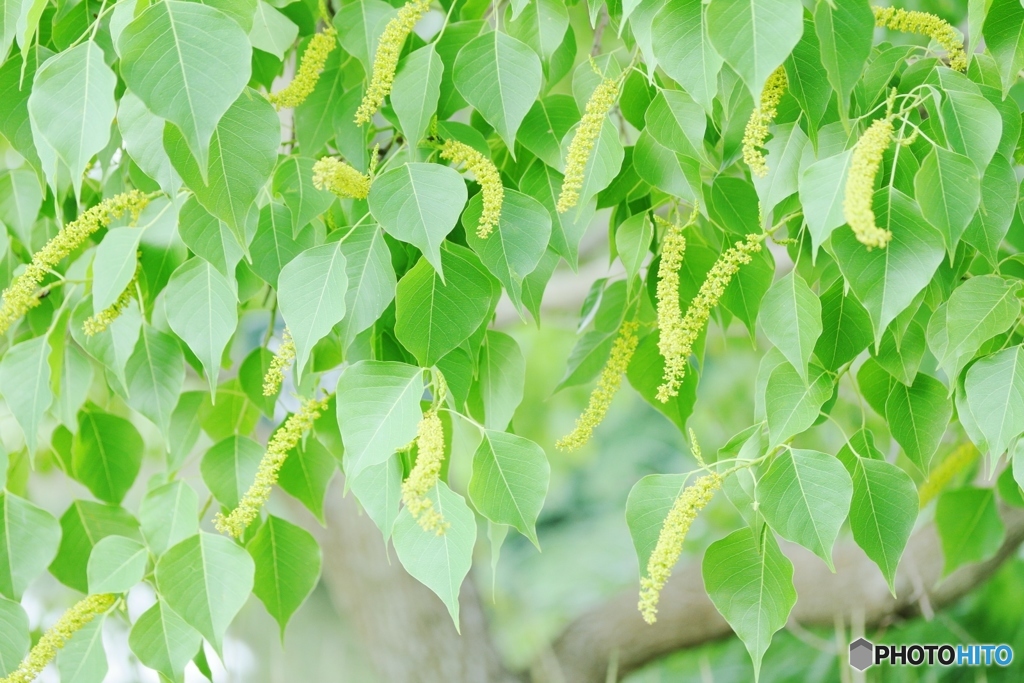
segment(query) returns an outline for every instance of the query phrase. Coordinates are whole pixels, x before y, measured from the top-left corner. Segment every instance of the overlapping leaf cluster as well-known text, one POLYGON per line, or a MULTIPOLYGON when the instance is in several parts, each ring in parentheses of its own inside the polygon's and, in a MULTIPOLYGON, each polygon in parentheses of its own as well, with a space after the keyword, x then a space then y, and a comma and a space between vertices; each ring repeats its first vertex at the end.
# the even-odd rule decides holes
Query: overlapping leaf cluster
MULTIPOLYGON (((569 445, 582 447, 625 383, 683 430, 698 396, 708 322, 743 325, 762 350, 752 425, 723 448, 697 491, 683 473, 654 474, 637 483, 626 508, 643 578, 653 553, 657 581, 646 579, 645 616, 654 619, 659 591, 698 511, 726 496, 748 525, 711 545, 704 556, 705 588, 751 652, 755 668, 795 602, 791 568, 775 536, 804 545, 827 562, 844 522, 891 586, 920 507, 933 497, 948 569, 992 556, 1003 539, 996 498, 1019 502, 1024 475, 1024 339, 1019 328, 1024 226, 1019 200, 1024 8, 1018 0, 999 0, 947 17, 967 35, 936 17, 876 11, 866 1, 728 0, 647 0, 621 3, 514 0, 509 3, 122 0, 118 3, 5 0, 0 29, 0 280, 12 312, 0 345, 0 394, 16 428, 0 434, 11 474, 0 497, 0 677, 11 675, 29 651, 28 620, 17 600, 46 568, 70 590, 118 597, 145 580, 156 599, 130 626, 129 645, 142 663, 177 681, 190 661, 206 667, 203 641, 219 652, 225 631, 251 592, 284 627, 320 577, 320 550, 307 530, 259 509, 274 484, 323 519, 327 487, 337 471, 410 573, 437 593, 458 623, 458 588, 471 567, 479 520, 516 529, 533 542, 550 475, 546 450, 515 432, 511 420, 524 395, 525 359, 516 339, 492 325, 500 299, 540 325, 544 291, 556 268, 578 268, 583 232, 608 230, 614 275, 593 283, 560 388, 600 383, 569 445), (27 499, 27 481, 54 467, 89 490, 56 518, 27 499), (814 449, 817 430, 844 429, 836 405, 863 412, 838 454, 814 449), (976 448, 1000 480, 972 482, 976 448), (216 511, 231 519, 233 539, 212 533, 216 511), (102 216, 85 231, 66 228, 81 216, 102 216), (200 491, 208 491, 216 510, 200 515, 200 491), (884 136, 857 143, 874 121, 884 136), (659 268, 667 235, 671 268, 659 268)), ((128 618, 117 597, 105 598, 48 657, 102 679, 107 660, 91 657, 104 618, 128 618)))

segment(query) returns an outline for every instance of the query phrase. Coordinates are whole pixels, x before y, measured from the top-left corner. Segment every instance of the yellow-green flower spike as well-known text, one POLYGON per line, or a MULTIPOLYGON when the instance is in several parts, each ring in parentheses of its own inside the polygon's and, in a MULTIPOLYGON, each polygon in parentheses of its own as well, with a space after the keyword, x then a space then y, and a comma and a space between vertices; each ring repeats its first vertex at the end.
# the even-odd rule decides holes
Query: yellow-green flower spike
POLYGON ((628 367, 638 343, 637 332, 639 325, 636 321, 622 322, 617 338, 613 344, 609 358, 601 372, 597 385, 590 396, 588 406, 576 421, 574 430, 556 442, 556 448, 567 451, 575 451, 585 445, 591 437, 594 429, 602 422, 613 399, 621 384, 622 378, 628 367))
POLYGON ((477 230, 477 236, 481 239, 486 239, 498 224, 504 197, 504 189, 499 172, 492 160, 467 144, 449 139, 444 142, 441 149, 441 156, 456 165, 465 164, 466 169, 472 172, 481 188, 483 208, 477 230))
POLYGON ((970 442, 966 442, 955 449, 933 470, 929 474, 927 479, 922 484, 919 490, 920 508, 924 507, 940 493, 941 493, 953 478, 972 464, 980 455, 978 449, 970 442))
POLYGON ((342 198, 365 199, 368 195, 371 183, 371 177, 361 173, 348 164, 332 157, 321 157, 313 166, 313 185, 318 189, 325 189, 342 198))
POLYGON ((67 610, 42 636, 17 669, 5 678, 0 679, 0 683, 32 683, 55 657, 73 635, 96 618, 109 610, 115 604, 117 597, 112 594, 99 594, 86 597, 67 610))
POLYGON ((399 58, 406 39, 418 21, 429 10, 430 0, 409 0, 399 11, 397 16, 388 22, 379 40, 373 63, 370 83, 355 116, 355 124, 360 125, 370 122, 386 98, 390 94, 399 58))
POLYGON ((967 59, 964 49, 962 38, 950 24, 931 13, 892 8, 872 7, 874 13, 876 26, 905 33, 911 33, 929 37, 947 51, 951 68, 960 72, 965 72, 967 68, 967 59))
POLYGON ((666 360, 663 381, 657 392, 657 399, 666 403, 670 397, 676 396, 685 376, 687 361, 692 352, 693 345, 704 328, 713 309, 717 305, 727 286, 741 266, 750 262, 753 254, 761 250, 762 236, 749 234, 745 241, 736 243, 721 254, 708 273, 697 294, 690 303, 681 323, 667 339, 663 332, 658 346, 670 349, 671 364, 666 360))
POLYGON ((846 221, 853 231, 859 241, 870 249, 875 247, 884 248, 892 238, 891 232, 876 225, 874 212, 872 206, 875 181, 884 153, 892 140, 894 129, 892 121, 888 117, 875 120, 855 145, 846 182, 843 208, 846 221))
POLYGON ((315 88, 328 57, 337 45, 336 31, 333 27, 329 27, 312 37, 303 54, 295 76, 287 86, 280 91, 268 94, 268 100, 277 108, 292 108, 301 105, 315 88))
POLYGON ((84 321, 83 326, 83 331, 85 335, 91 337, 106 330, 121 314, 131 301, 134 290, 135 280, 133 279, 129 284, 121 293, 114 303, 105 309, 95 314, 84 321))
POLYGON ((753 173, 759 177, 767 176, 768 169, 762 149, 769 132, 769 126, 774 120, 777 114, 777 108, 788 85, 787 75, 783 66, 779 66, 768 78, 762 90, 759 106, 753 111, 746 125, 743 141, 743 159, 753 173))
POLYGON ((264 377, 263 395, 268 397, 276 395, 280 390, 283 382, 285 370, 295 358, 296 350, 295 345, 289 330, 285 328, 281 344, 278 348, 264 377))
POLYGON ((85 242, 96 230, 128 212, 136 220, 150 198, 136 189, 107 199, 85 211, 75 220, 67 224, 38 252, 34 255, 24 271, 3 291, 0 309, 0 334, 4 333, 30 309, 38 304, 36 290, 52 268, 85 242))
POLYGON ((237 507, 226 516, 218 512, 213 521, 218 531, 241 539, 247 527, 259 516, 260 511, 269 498, 273 487, 277 482, 279 472, 289 453, 312 427, 315 421, 327 407, 327 399, 313 399, 304 401, 299 410, 288 418, 282 427, 275 432, 260 463, 253 483, 241 499, 237 507))
POLYGON ((638 607, 645 621, 649 624, 655 623, 660 594, 680 556, 686 535, 699 513, 711 500, 722 484, 722 477, 716 472, 701 477, 693 484, 685 488, 676 499, 660 531, 657 543, 649 558, 645 576, 640 579, 641 586, 638 607))
POLYGON ((620 84, 617 79, 604 78, 591 95, 586 105, 585 112, 570 143, 567 154, 563 181, 556 208, 559 213, 563 213, 576 206, 579 200, 579 192, 583 185, 585 169, 602 129, 603 124, 619 95, 620 84))
POLYGON ((402 500, 407 509, 423 530, 441 535, 445 532, 449 525, 434 507, 433 502, 426 494, 437 485, 444 457, 444 443, 443 426, 435 408, 423 415, 419 423, 415 442, 417 447, 417 456, 415 464, 406 480, 402 484, 402 500))
MULTIPOLYGON (((656 292, 657 308, 657 323, 659 331, 659 351, 664 359, 666 376, 678 377, 687 361, 687 354, 683 355, 684 349, 678 345, 682 338, 682 327, 683 315, 679 302, 679 270, 683 261, 686 243, 683 233, 684 229, 696 221, 697 213, 696 207, 687 225, 671 224, 659 216, 655 216, 655 220, 666 229, 663 237, 656 292)), ((667 401, 673 388, 668 388, 665 392, 659 391, 658 398, 663 402, 667 401)), ((678 386, 673 390, 678 391, 678 386)))

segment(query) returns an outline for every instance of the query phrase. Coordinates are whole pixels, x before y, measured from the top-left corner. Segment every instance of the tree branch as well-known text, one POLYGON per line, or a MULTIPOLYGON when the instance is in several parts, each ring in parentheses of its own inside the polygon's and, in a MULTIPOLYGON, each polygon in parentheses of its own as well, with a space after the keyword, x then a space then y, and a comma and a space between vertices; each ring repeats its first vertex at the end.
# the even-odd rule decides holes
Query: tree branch
MULTIPOLYGON (((789 620, 805 626, 833 627, 838 617, 871 627, 922 613, 926 616, 957 599, 991 576, 1024 540, 1024 509, 1004 507, 1000 512, 1007 530, 1004 542, 995 556, 984 562, 962 567, 942 580, 943 554, 933 524, 926 525, 913 534, 900 564, 895 583, 897 598, 893 598, 878 568, 852 542, 838 545, 834 557, 837 572, 833 575, 819 558, 795 544, 786 544, 783 549, 794 563, 794 581, 799 598, 789 620)), ((570 623, 543 658, 539 659, 531 671, 534 682, 604 683, 611 659, 616 659, 619 678, 665 654, 725 637, 732 632, 705 593, 699 561, 677 570, 663 590, 657 624, 648 627, 638 614, 636 592, 631 591, 601 604, 570 623)))

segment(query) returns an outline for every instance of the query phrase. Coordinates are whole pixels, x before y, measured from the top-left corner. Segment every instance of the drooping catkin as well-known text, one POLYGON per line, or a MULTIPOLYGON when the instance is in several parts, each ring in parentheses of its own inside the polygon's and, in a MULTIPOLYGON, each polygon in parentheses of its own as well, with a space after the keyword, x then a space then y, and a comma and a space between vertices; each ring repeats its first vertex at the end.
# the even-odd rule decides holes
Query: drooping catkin
POLYGON ((492 160, 474 148, 464 143, 450 139, 444 141, 440 152, 441 156, 456 165, 465 164, 466 169, 473 173, 481 189, 483 207, 477 230, 477 236, 481 239, 486 239, 498 224, 504 197, 504 189, 499 172, 492 160))
POLYGON ((0 306, 0 334, 4 333, 30 309, 38 304, 36 290, 51 269, 85 242, 95 231, 128 212, 135 221, 150 199, 136 189, 107 199, 85 211, 75 220, 67 224, 36 253, 23 272, 15 278, 1 296, 3 300, 0 306))
POLYGON ((112 594, 97 594, 86 597, 67 610, 54 625, 47 629, 16 670, 4 678, 0 679, 0 683, 30 683, 36 679, 76 632, 113 607, 117 598, 112 594))
POLYGON ((919 489, 920 507, 924 507, 933 499, 941 493, 953 478, 968 467, 979 457, 980 453, 976 447, 970 442, 966 442, 955 449, 933 470, 929 474, 926 480, 919 489))
POLYGON ((409 0, 399 11, 397 16, 388 22, 379 40, 373 63, 370 83, 355 116, 355 124, 360 125, 370 122, 386 98, 390 94, 400 55, 406 39, 418 21, 429 10, 430 0, 409 0))
POLYGON ((729 283, 741 266, 750 262, 753 254, 760 251, 763 236, 750 234, 745 241, 736 243, 720 255, 708 273, 697 294, 690 303, 678 328, 670 330, 667 334, 663 331, 659 340, 659 346, 670 350, 667 358, 674 359, 671 364, 666 360, 662 386, 658 388, 657 396, 660 401, 667 402, 670 397, 676 396, 684 378, 688 359, 692 352, 693 345, 704 328, 712 311, 719 301, 729 283))
POLYGON ((759 177, 767 176, 768 168, 762 149, 769 132, 769 126, 774 120, 777 114, 777 108, 788 85, 787 75, 783 66, 779 66, 768 78, 762 90, 759 106, 753 111, 746 125, 743 141, 743 159, 753 173, 759 177))
POLYGON ((280 391, 284 378, 284 372, 295 358, 296 348, 289 330, 285 327, 281 343, 273 357, 270 365, 264 377, 263 395, 268 397, 276 395, 280 391))
POLYGON ((135 290, 141 268, 141 262, 138 262, 132 279, 118 297, 113 304, 90 317, 83 322, 83 331, 86 336, 93 336, 106 330, 121 314, 129 304, 135 290))
POLYGON ((845 219, 859 241, 870 249, 875 247, 884 248, 892 238, 891 232, 876 225, 875 216, 872 205, 875 181, 883 156, 893 137, 894 127, 890 117, 885 117, 874 121, 861 137, 854 147, 846 183, 843 207, 845 219))
POLYGON ((282 427, 275 432, 260 463, 253 483, 239 502, 238 506, 226 516, 218 511, 213 523, 219 532, 238 538, 242 537, 246 529, 259 515, 260 511, 269 498, 273 487, 277 482, 280 469, 287 458, 289 453, 312 427, 315 421, 327 407, 327 399, 311 399, 303 402, 298 411, 287 419, 282 427))
POLYGON ((402 484, 402 501, 413 517, 425 531, 442 535, 449 525, 434 507, 433 502, 427 495, 437 484, 444 458, 444 443, 443 426, 436 409, 432 409, 423 415, 418 425, 416 440, 417 452, 416 462, 407 478, 402 484))
POLYGON ((371 176, 361 173, 343 161, 330 157, 325 156, 316 161, 313 168, 313 185, 318 189, 325 189, 342 198, 365 199, 368 195, 371 184, 371 176))
POLYGON ((279 91, 268 95, 268 100, 277 108, 293 108, 301 105, 313 91, 319 79, 330 53, 334 50, 337 44, 337 32, 333 27, 329 27, 313 36, 304 51, 297 71, 293 79, 286 87, 279 91))
POLYGON ((967 61, 962 38, 950 24, 931 13, 893 8, 872 7, 874 13, 876 26, 905 33, 911 33, 929 37, 947 51, 951 68, 960 72, 965 72, 967 68, 967 61))
POLYGON ((587 407, 577 420, 573 430, 555 443, 560 450, 571 451, 577 450, 588 442, 594 430, 603 420, 611 403, 621 384, 622 378, 627 369, 638 344, 637 331, 640 323, 634 321, 627 321, 622 323, 611 350, 610 355, 600 374, 597 385, 591 393, 587 407))
MULTIPOLYGON (((659 216, 655 216, 655 220, 665 228, 661 251, 656 292, 657 310, 657 322, 659 333, 659 351, 664 360, 667 375, 671 366, 671 376, 680 374, 679 366, 687 362, 686 356, 680 356, 682 349, 675 345, 681 338, 683 315, 679 302, 679 272, 685 253, 686 241, 683 233, 684 229, 696 221, 697 212, 696 206, 688 224, 670 223, 659 216)), ((665 403, 670 396, 669 392, 659 392, 658 399, 665 403)))
POLYGON ((660 594, 680 556, 686 535, 699 513, 711 500, 722 484, 722 476, 713 472, 697 479, 694 483, 683 490, 676 499, 663 524, 655 547, 648 560, 646 574, 640 581, 641 586, 638 607, 645 621, 649 624, 655 623, 660 594))
POLYGON ((570 143, 567 153, 564 177, 556 208, 559 213, 563 213, 576 206, 579 200, 579 193, 583 185, 585 170, 591 154, 601 133, 604 122, 619 96, 620 80, 604 77, 592 93, 586 105, 585 112, 570 143))

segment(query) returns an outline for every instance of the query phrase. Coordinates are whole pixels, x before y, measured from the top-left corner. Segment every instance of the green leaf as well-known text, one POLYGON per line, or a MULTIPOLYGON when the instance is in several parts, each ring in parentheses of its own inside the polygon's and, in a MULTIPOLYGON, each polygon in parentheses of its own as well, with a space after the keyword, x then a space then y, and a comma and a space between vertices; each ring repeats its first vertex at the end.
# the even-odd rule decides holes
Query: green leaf
POLYGON ((147 323, 143 325, 137 345, 125 368, 128 392, 131 398, 131 406, 158 426, 166 439, 169 432, 171 417, 183 388, 186 373, 184 355, 177 341, 169 335, 157 330, 147 323))
POLYGON ((348 283, 345 259, 338 242, 308 249, 295 257, 281 271, 278 298, 282 315, 295 343, 296 351, 296 377, 301 376, 313 347, 345 316, 345 296, 348 283))
POLYGON ((56 555, 61 536, 61 529, 56 520, 50 513, 7 491, 1 491, 0 496, 0 531, 2 535, 0 546, 0 594, 15 601, 20 601, 25 590, 46 568, 56 555))
POLYGON ((382 532, 385 542, 390 539, 393 527, 399 513, 399 505, 401 498, 401 488, 403 469, 400 457, 395 454, 384 461, 367 467, 356 476, 347 479, 348 485, 367 514, 382 532))
POLYGON ((671 78, 677 82, 710 114, 712 110, 712 101, 717 93, 718 75, 723 63, 722 58, 712 45, 708 37, 707 21, 701 0, 668 0, 655 17, 652 24, 652 45, 659 64, 671 78))
POLYGON ((51 388, 51 372, 48 359, 52 349, 45 335, 18 343, 10 347, 0 360, 0 388, 6 400, 7 409, 11 411, 23 432, 27 449, 31 455, 35 452, 37 441, 37 434, 42 417, 53 401, 53 394, 51 388))
POLYGON ((295 41, 298 33, 298 27, 285 15, 263 0, 256 3, 256 10, 252 18, 252 27, 249 32, 249 38, 253 47, 276 56, 280 60, 284 60, 285 54, 295 41))
POLYGON ((970 367, 966 375, 965 388, 967 402, 987 443, 978 445, 980 450, 988 452, 992 463, 1005 451, 1024 430, 1024 346, 1014 346, 983 358, 970 367))
POLYGON ((260 210, 256 231, 250 246, 252 260, 251 269, 262 279, 276 289, 279 289, 279 277, 285 266, 304 250, 313 246, 314 236, 312 229, 300 230, 297 235, 293 235, 294 222, 289 207, 281 203, 272 202, 260 210))
POLYGON ((980 203, 980 175, 974 163, 967 157, 936 146, 922 163, 914 181, 916 196, 924 216, 943 236, 948 253, 952 254, 960 238, 975 214, 980 203))
POLYGON ((999 550, 1005 536, 1005 529, 998 512, 993 489, 967 487, 941 493, 935 511, 935 521, 945 557, 943 576, 947 576, 962 565, 989 559, 999 550))
POLYGON ((783 361, 772 370, 768 378, 765 397, 767 409, 767 417, 770 440, 770 447, 774 447, 811 427, 818 417, 819 412, 834 390, 832 376, 822 368, 813 364, 809 367, 808 380, 806 384, 797 371, 790 363, 783 361))
POLYGON ((254 584, 254 562, 244 550, 227 537, 201 532, 170 548, 158 561, 155 571, 155 582, 160 595, 169 607, 200 633, 220 652, 225 631, 245 602, 254 584))
POLYGON ((8 676, 18 668, 23 658, 28 654, 31 643, 30 630, 28 617, 20 603, 0 597, 0 675, 8 676))
POLYGON ((540 93, 543 77, 541 62, 538 56, 528 45, 500 31, 491 31, 473 39, 460 50, 454 64, 454 83, 459 92, 489 124, 494 127, 510 151, 514 150, 516 134, 523 120, 540 93))
POLYGON ((433 43, 429 44, 405 56, 399 66, 394 81, 391 97, 391 103, 399 120, 403 134, 408 141, 415 142, 423 138, 433 116, 435 115, 440 94, 440 86, 444 67, 433 43))
POLYGON ((580 118, 580 113, 573 97, 562 94, 554 94, 537 100, 526 114, 517 135, 517 141, 547 165, 554 169, 563 170, 561 142, 565 135, 580 118))
POLYGON ((640 576, 646 575, 649 558, 656 546, 663 524, 680 493, 686 485, 687 475, 679 474, 651 474, 645 476, 635 483, 627 497, 625 512, 626 520, 636 552, 640 576))
POLYGON ((944 350, 932 349, 949 375, 955 377, 954 368, 958 371, 963 364, 957 362, 963 355, 972 358, 985 342, 993 337, 1006 331, 1015 323, 1021 311, 1021 305, 1017 295, 1020 289, 1020 282, 1011 282, 997 275, 981 275, 967 280, 953 291, 947 303, 945 321, 946 345, 944 350))
POLYGON ((1013 167, 1005 157, 1000 154, 993 157, 992 161, 986 168, 981 181, 981 191, 979 209, 963 234, 963 240, 977 249, 993 264, 999 261, 998 250, 1009 229, 1015 215, 1018 195, 1018 184, 1013 167))
POLYGON ((379 38, 389 20, 397 15, 397 9, 383 0, 360 0, 343 5, 334 17, 334 26, 337 30, 339 41, 344 49, 359 60, 366 74, 372 73, 372 65, 379 38))
POLYGON ((816 342, 822 333, 821 303, 801 276, 794 269, 771 286, 762 300, 759 317, 762 329, 768 338, 785 356, 806 382, 808 377, 807 366, 816 342))
POLYGON ((0 175, 0 219, 13 230, 22 242, 26 243, 30 242, 30 234, 43 200, 43 195, 39 179, 34 172, 26 168, 4 170, 0 175))
POLYGON ((234 333, 237 322, 237 295, 235 283, 203 259, 194 258, 187 261, 174 271, 164 292, 169 326, 188 346, 201 362, 205 370, 212 396, 218 382, 221 360, 224 349, 234 333))
POLYGON ((158 598, 157 602, 139 617, 133 625, 128 638, 128 644, 141 663, 150 668, 158 671, 171 680, 178 680, 182 678, 185 668, 202 644, 202 636, 163 601, 158 598))
POLYGON ((481 261, 504 286, 511 300, 522 313, 522 282, 536 267, 550 242, 552 219, 546 208, 536 199, 511 189, 506 189, 497 228, 487 239, 478 238, 476 230, 482 211, 482 196, 479 192, 469 200, 462 217, 467 243, 479 256, 481 261))
POLYGON ((395 333, 398 339, 416 358, 423 367, 429 367, 472 335, 483 323, 491 309, 490 304, 492 288, 491 280, 476 255, 463 247, 449 243, 440 254, 447 280, 443 282, 440 275, 424 257, 398 282, 396 298, 396 318, 395 333))
POLYGON ((115 228, 108 231, 97 249, 93 264, 93 313, 97 314, 113 304, 133 279, 136 271, 138 246, 143 232, 135 228, 115 228))
POLYGON ((80 196, 84 170, 91 158, 106 147, 110 138, 110 125, 114 120, 116 105, 114 94, 117 78, 104 59, 103 50, 94 42, 88 41, 48 59, 37 72, 28 103, 28 107, 35 145, 50 185, 55 188, 70 181, 76 196, 80 196))
POLYGON ((256 472, 264 453, 264 448, 248 437, 236 435, 227 437, 210 447, 204 455, 200 467, 203 480, 215 498, 226 508, 234 509, 255 478, 256 472))
POLYGON ((840 106, 846 110, 850 94, 860 77, 871 51, 875 23, 873 13, 865 0, 840 0, 833 5, 824 2, 815 6, 814 22, 821 49, 821 60, 832 86, 839 95, 840 106))
POLYGON ((172 413, 169 432, 169 445, 167 457, 168 470, 174 471, 181 467, 190 452, 198 439, 201 429, 201 417, 199 411, 202 404, 209 396, 204 392, 191 391, 182 393, 172 413))
POLYGON ((88 561, 87 572, 90 593, 125 593, 141 581, 145 572, 149 556, 147 548, 139 541, 121 536, 107 536, 95 545, 88 561))
MULTIPOLYGON (((918 516, 919 499, 916 487, 910 476, 899 467, 876 457, 879 453, 858 453, 847 443, 837 456, 847 469, 853 481, 853 492, 849 518, 854 540, 880 569, 888 584, 890 591, 895 595, 894 581, 898 565, 918 516)), ((859 435, 864 434, 870 439, 870 432, 858 432, 852 442, 857 443, 859 435)))
POLYGON ((755 102, 759 101, 763 86, 768 77, 786 58, 797 44, 803 32, 802 4, 791 0, 712 0, 707 9, 707 34, 715 49, 736 72, 747 86, 755 102))
POLYGON ((945 386, 931 376, 920 373, 910 387, 898 382, 893 384, 885 404, 885 415, 894 439, 898 442, 911 461, 924 473, 928 472, 930 460, 936 451, 952 414, 952 405, 945 386))
POLYGON ((821 50, 815 27, 810 12, 804 12, 803 31, 800 39, 785 62, 788 84, 788 90, 796 100, 808 118, 808 130, 813 141, 817 139, 817 128, 830 102, 832 93, 829 87, 827 71, 822 63, 821 50))
POLYGON ((821 296, 821 310, 822 332, 814 346, 814 355, 827 370, 834 372, 865 349, 872 340, 869 317, 865 309, 853 295, 844 292, 845 284, 842 279, 837 279, 821 296))
POLYGON ((573 269, 577 268, 579 244, 593 217, 595 206, 593 201, 582 205, 575 210, 562 213, 556 212, 556 205, 560 192, 563 179, 563 175, 538 159, 530 165, 520 182, 520 191, 540 201, 547 209, 552 218, 552 230, 550 247, 566 260, 573 269))
POLYGON ((653 98, 645 113, 646 128, 659 144, 679 154, 698 160, 705 158, 704 139, 706 128, 706 117, 703 108, 685 91, 663 89, 653 98))
POLYGON ((788 449, 775 457, 766 473, 759 479, 757 489, 758 507, 771 527, 783 537, 807 548, 823 559, 833 572, 832 550, 840 529, 849 512, 853 489, 851 478, 839 460, 830 455, 815 450, 788 449))
POLYGON ((409 163, 382 174, 374 180, 368 199, 370 211, 376 221, 391 235, 420 249, 428 261, 438 271, 442 271, 441 244, 457 223, 467 198, 465 183, 456 170, 437 164, 409 163))
POLYGON ((343 349, 347 349, 357 335, 375 322, 394 299, 397 283, 390 250, 385 242, 383 231, 373 223, 366 223, 350 230, 340 243, 340 249, 345 258, 348 282, 345 305, 346 313, 338 327, 343 349))
POLYGON ((80 500, 75 500, 60 518, 60 544, 56 556, 49 567, 50 574, 69 587, 84 593, 88 593, 87 563, 93 547, 102 539, 113 534, 136 539, 140 538, 138 523, 132 515, 119 506, 80 500))
POLYGON ((645 212, 628 217, 615 231, 615 245, 619 258, 626 269, 627 281, 632 282, 639 272, 642 263, 649 253, 654 233, 653 226, 645 212))
POLYGON ((768 533, 759 544, 750 528, 743 528, 711 544, 705 553, 702 568, 704 584, 709 596, 717 609, 744 643, 752 659, 756 681, 759 676, 762 658, 770 644, 774 633, 784 626, 798 597, 793 586, 793 565, 782 553, 773 535, 768 533))
POLYGON ((121 57, 121 74, 128 86, 143 102, 152 113, 167 120, 180 130, 197 161, 200 172, 205 177, 210 151, 211 138, 221 118, 242 92, 250 77, 251 46, 244 30, 232 19, 218 10, 198 3, 172 0, 149 6, 125 28, 118 41, 118 51, 121 57), (210 45, 217 45, 216 54, 210 55, 210 45))
POLYGON ((992 0, 982 29, 985 45, 998 66, 1004 94, 1017 82, 1019 73, 1024 66, 1024 31, 1020 31, 1024 23, 1024 6, 1017 0, 992 0))
POLYGON ((87 486, 96 497, 106 502, 120 504, 137 477, 141 467, 144 443, 140 434, 129 421, 115 415, 89 410, 81 413, 79 417, 79 428, 72 444, 73 470, 75 478, 87 486))
POLYGON ((900 340, 893 326, 890 326, 883 335, 881 342, 874 355, 879 364, 899 381, 908 386, 913 384, 924 356, 926 345, 924 328, 912 320, 900 340))
POLYGON ((943 257, 944 251, 942 236, 925 221, 913 200, 897 190, 888 191, 884 189, 875 193, 875 210, 877 226, 892 231, 892 241, 883 249, 868 250, 856 239, 851 230, 844 229, 832 234, 831 241, 839 267, 854 293, 871 318, 876 343, 890 322, 905 310, 931 280, 943 257))
POLYGON ((243 256, 242 250, 228 226, 212 214, 196 199, 195 195, 191 195, 184 203, 179 214, 178 232, 182 240, 191 251, 211 264, 226 277, 233 277, 237 265, 243 256))
POLYGON ((347 367, 339 378, 337 388, 337 418, 345 449, 344 469, 347 476, 355 480, 364 469, 387 461, 398 448, 406 445, 416 436, 417 426, 422 416, 420 401, 424 391, 421 368, 395 362, 361 361, 347 367))
POLYGON ((487 429, 473 458, 473 472, 467 489, 470 499, 483 516, 493 522, 513 526, 539 547, 535 526, 547 492, 550 475, 550 468, 542 448, 532 441, 513 434, 487 429))
POLYGON ((481 347, 478 366, 478 388, 484 410, 482 422, 487 429, 492 430, 504 431, 508 426, 516 409, 523 399, 526 374, 526 360, 517 342, 509 335, 493 330, 486 330, 484 343, 481 347))
POLYGON ((159 556, 168 548, 198 532, 198 497, 194 489, 185 482, 178 479, 148 491, 139 506, 139 518, 142 534, 149 548, 155 556, 159 556))
POLYGON ((67 344, 64 349, 64 357, 60 369, 60 388, 57 396, 54 411, 61 423, 70 430, 77 429, 77 414, 85 402, 94 378, 93 366, 88 357, 80 348, 73 344, 67 344))
POLYGON ((57 668, 62 682, 73 683, 101 683, 107 675, 108 664, 102 636, 106 614, 95 618, 75 632, 57 655, 57 668))
POLYGON ((449 526, 442 535, 423 530, 405 507, 400 513, 394 525, 393 542, 397 556, 409 574, 432 590, 446 605, 455 625, 459 630, 459 595, 461 586, 472 564, 472 553, 477 534, 475 517, 462 496, 453 492, 441 481, 427 496, 433 501, 434 509, 443 516, 449 526))
POLYGON ((952 152, 969 157, 979 171, 984 171, 999 147, 1003 127, 1002 118, 997 108, 984 97, 976 84, 965 76, 949 69, 936 72, 945 94, 939 109, 943 129, 952 152))
MULTIPOLYGON (((127 384, 125 371, 127 363, 134 351, 141 331, 142 317, 137 301, 133 298, 127 306, 105 331, 90 337, 85 335, 83 329, 84 322, 92 313, 91 297, 85 297, 76 305, 71 317, 71 332, 74 339, 85 351, 111 371, 114 380, 123 386, 127 384)), ((0 378, 2 377, 2 362, 0 362, 0 378)), ((5 381, 0 379, 0 385, 5 381)))
POLYGON ((181 180, 174 168, 163 146, 164 120, 150 112, 140 98, 128 89, 123 95, 118 105, 117 116, 117 125, 126 150, 132 159, 145 174, 157 182, 162 190, 172 196, 176 194, 181 185, 181 180))
POLYGON ((204 394, 202 403, 199 409, 199 416, 202 429, 214 440, 219 440, 234 434, 251 434, 260 416, 260 409, 251 402, 238 379, 231 379, 219 386, 215 396, 204 394))
POLYGON ((764 178, 754 175, 753 182, 761 201, 762 211, 767 213, 788 197, 797 192, 803 155, 809 140, 799 125, 794 123, 777 125, 772 132, 772 139, 766 143, 769 171, 764 178))
POLYGON ((513 20, 505 23, 509 34, 527 44, 544 60, 550 60, 562 43, 570 22, 566 4, 560 0, 538 0, 534 2, 527 2, 524 7, 512 10, 513 20))
POLYGON ((763 249, 751 255, 751 262, 739 269, 725 289, 721 299, 721 305, 744 323, 754 339, 757 318, 765 295, 772 284, 775 272, 775 261, 769 249, 763 249))
POLYGON ((834 230, 844 224, 843 201, 848 168, 852 150, 847 150, 838 154, 820 159, 809 166, 800 174, 799 187, 800 200, 805 212, 805 218, 811 238, 813 251, 816 254, 819 247, 826 242, 834 230))
POLYGON ((175 169, 205 208, 228 225, 238 243, 245 253, 254 233, 258 214, 256 199, 273 173, 281 140, 279 119, 272 105, 256 91, 250 89, 241 93, 223 115, 209 139, 209 162, 195 155, 188 138, 179 129, 169 126, 164 129, 164 145, 175 169))
POLYGON ((321 523, 325 524, 323 510, 325 497, 328 486, 336 471, 338 463, 328 450, 317 439, 309 438, 295 447, 280 469, 278 483, 282 489, 300 501, 321 523))
POLYGON ((274 172, 272 187, 275 195, 279 195, 289 209, 292 222, 292 237, 296 238, 301 230, 312 220, 326 211, 334 201, 334 196, 327 190, 316 188, 312 182, 314 159, 292 156, 281 160, 274 172))
POLYGON ((313 536, 303 529, 280 518, 269 515, 256 534, 246 545, 246 549, 251 556, 255 565, 255 580, 253 591, 280 626, 282 637, 289 619, 311 594, 319 579, 322 559, 320 548, 313 536))

